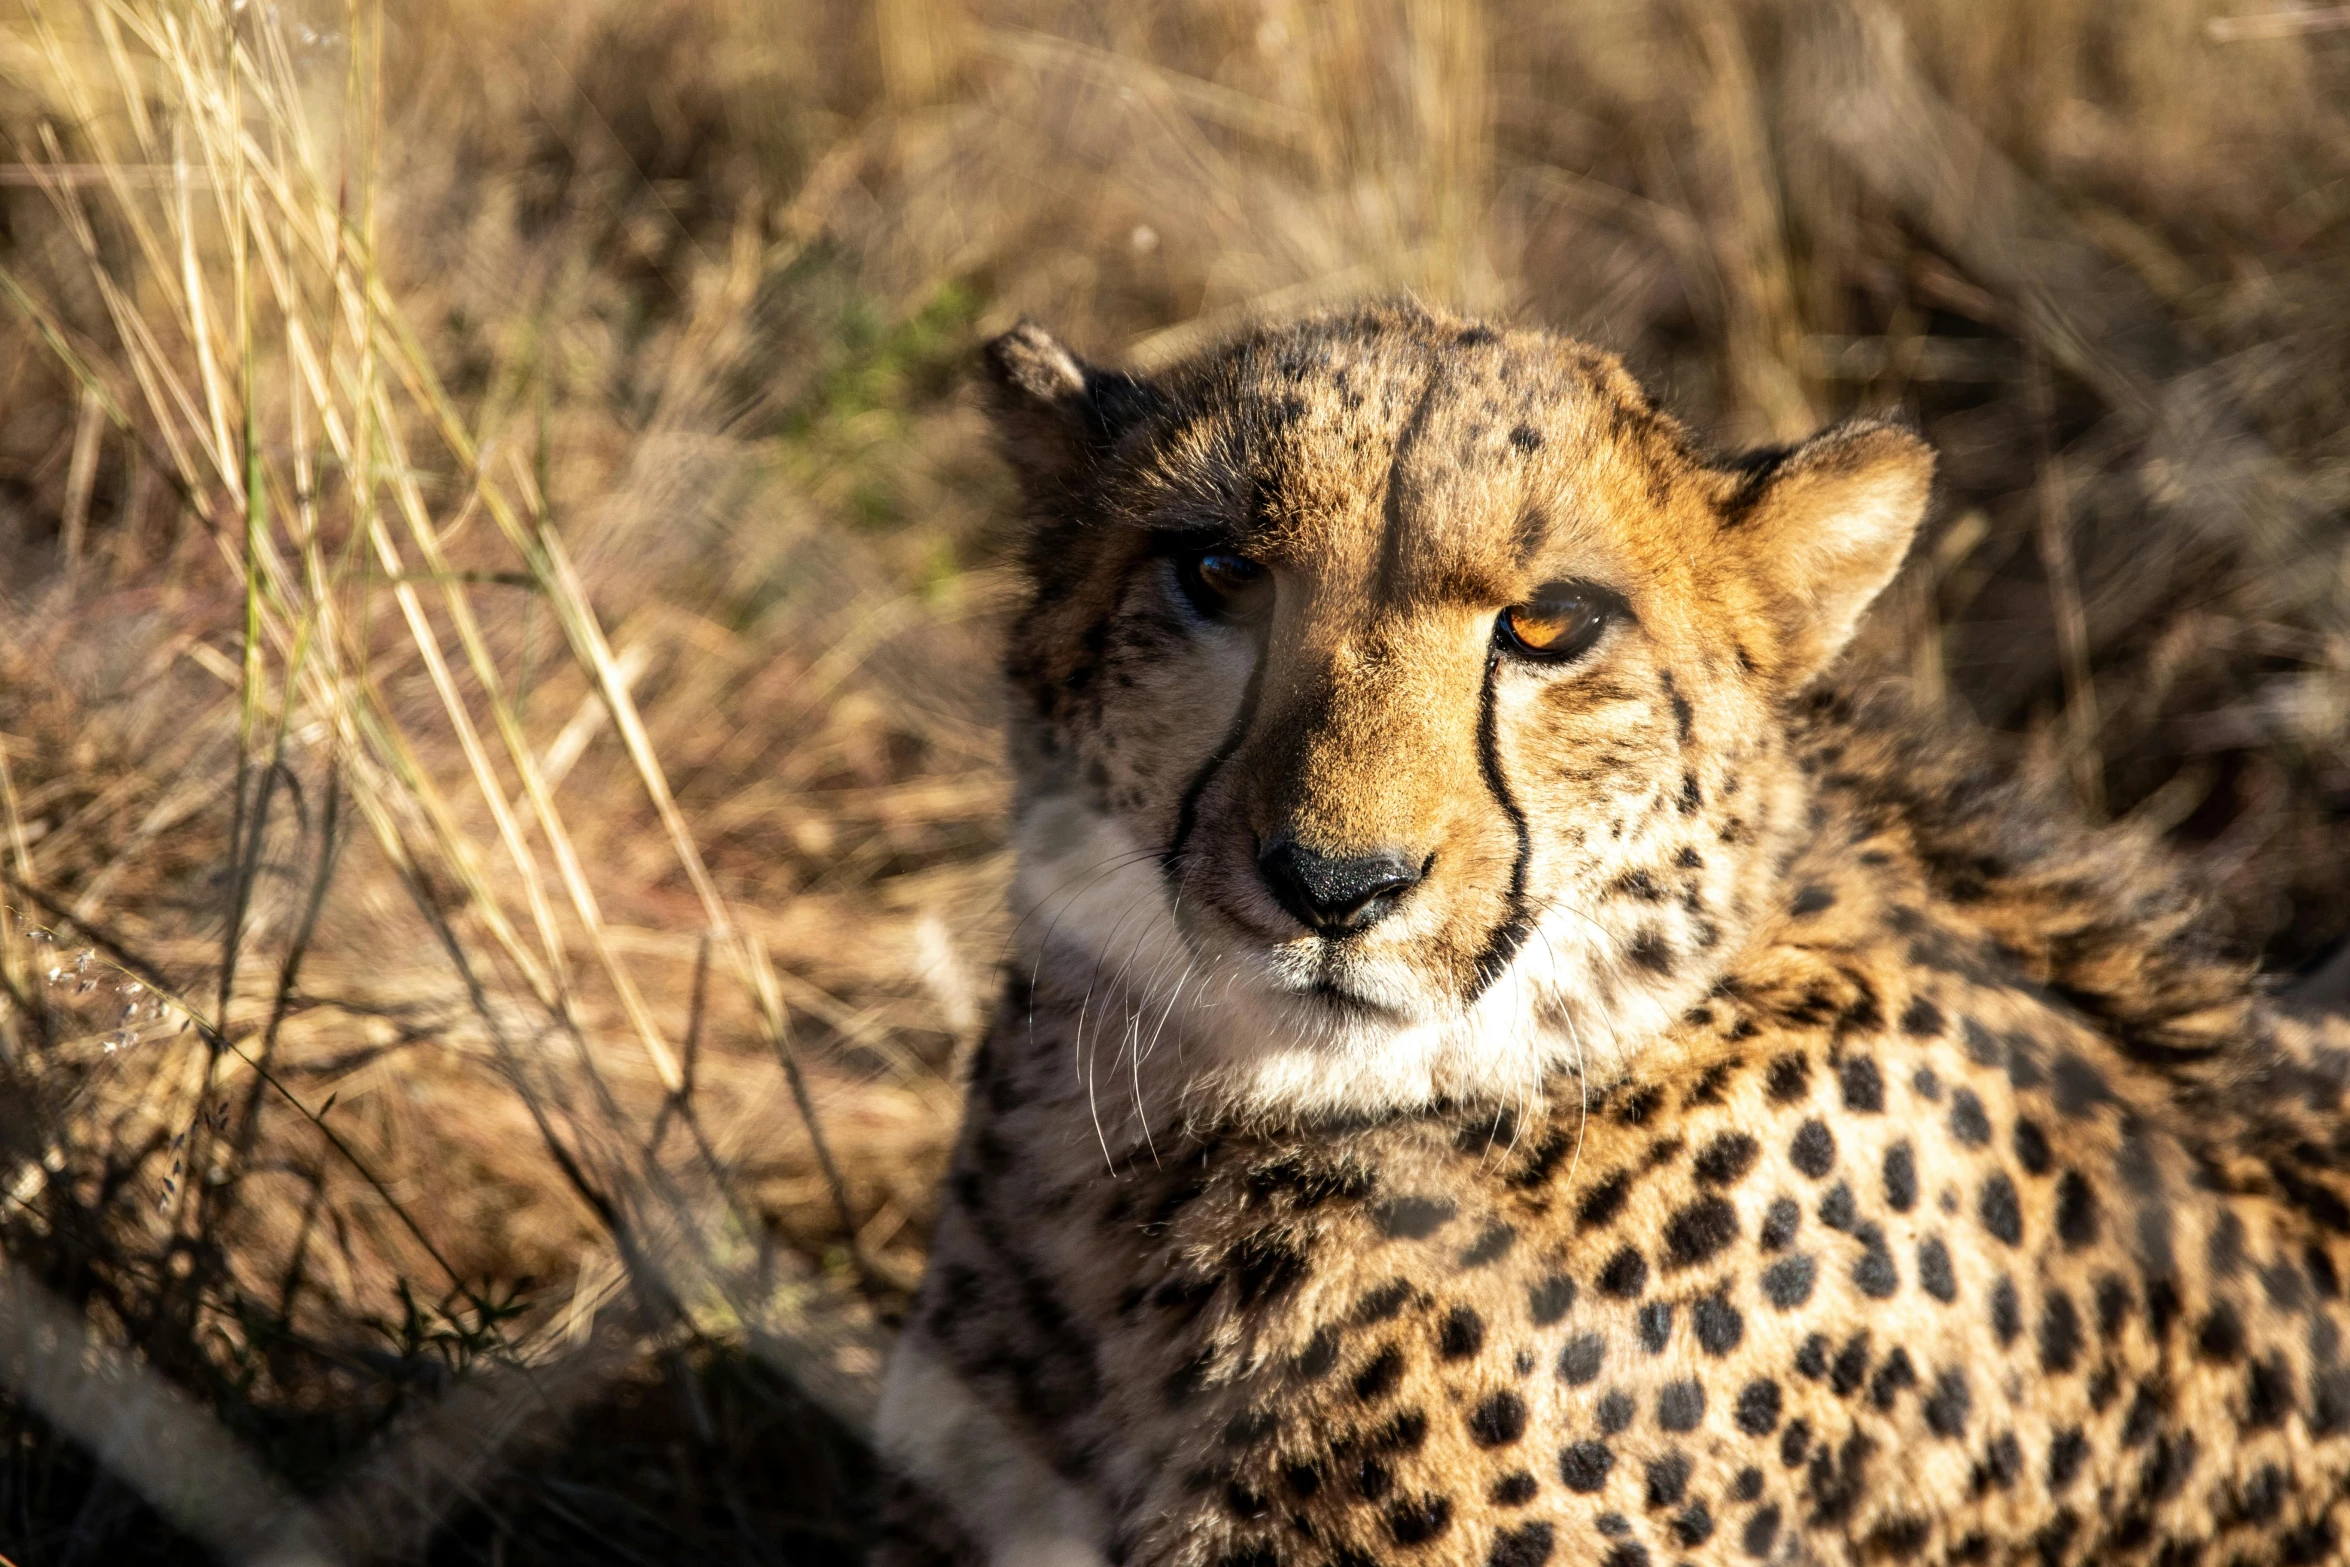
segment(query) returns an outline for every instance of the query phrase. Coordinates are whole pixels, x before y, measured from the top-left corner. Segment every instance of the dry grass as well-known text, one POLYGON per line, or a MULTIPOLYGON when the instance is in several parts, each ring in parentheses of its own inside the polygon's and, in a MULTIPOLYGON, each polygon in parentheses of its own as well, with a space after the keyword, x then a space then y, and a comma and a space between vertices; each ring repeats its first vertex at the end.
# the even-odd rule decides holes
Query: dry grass
POLYGON ((124 1559, 844 1560, 853 1555, 871 1366, 919 1265, 930 1189, 1005 939, 990 630, 1004 595, 1001 481, 958 385, 969 344, 1022 310, 1146 366, 1262 312, 1401 287, 1609 343, 1722 445, 1780 439, 1851 407, 1904 409, 1946 453, 1947 503, 1863 644, 1872 677, 1906 678, 2072 779, 2086 810, 2156 822, 2217 886, 2241 936, 2282 971, 2318 964, 2350 926, 2350 324, 2350 33, 2210 25, 2209 0, 1697 5, 1676 0, 1210 0, 1113 8, 972 0, 517 0, 271 8, 197 0, 13 0, 0 28, 0 493, 0 1295, 0 1541, 20 1565, 124 1559))

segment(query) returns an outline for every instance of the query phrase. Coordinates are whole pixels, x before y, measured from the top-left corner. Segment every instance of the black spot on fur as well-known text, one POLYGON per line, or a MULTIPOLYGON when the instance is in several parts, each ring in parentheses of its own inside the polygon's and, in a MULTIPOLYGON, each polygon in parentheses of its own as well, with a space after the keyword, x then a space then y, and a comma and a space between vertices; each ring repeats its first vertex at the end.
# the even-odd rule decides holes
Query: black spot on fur
POLYGON ((2064 1053, 2058 1055, 2052 1066, 2051 1092, 2059 1112, 2069 1118, 2085 1115, 2096 1106, 2112 1100, 2111 1090, 2096 1067, 2074 1054, 2064 1053))
POLYGON ((2099 1227, 2095 1196, 2087 1180, 2077 1171, 2067 1168, 2057 1182, 2055 1223, 2059 1237, 2068 1250, 2079 1251, 2096 1242, 2099 1227))
POLYGON ((1678 1505, 1684 1497, 1692 1466, 1687 1455, 1675 1451, 1649 1461, 1644 1474, 1644 1501, 1653 1510, 1678 1505))
POLYGON ((1952 1368, 1938 1373, 1933 1391, 1922 1406, 1928 1428, 1941 1438, 1954 1439, 1962 1436, 1971 1408, 1971 1390, 1963 1372, 1952 1368))
POLYGON ((1903 1032, 1914 1037, 1932 1037, 1940 1035, 1946 1029, 1946 1020, 1940 1009, 1927 997, 1921 995, 1913 998, 1902 1014, 1899 1024, 1903 1032))
POLYGON ((1780 1055, 1772 1061, 1766 1075, 1766 1093, 1774 1103, 1787 1103, 1801 1097, 1808 1089, 1811 1067, 1807 1057, 1799 1053, 1780 1055))
POLYGON ((1390 1535, 1398 1545, 1419 1545, 1444 1533, 1451 1519, 1451 1502, 1443 1496, 1428 1495, 1392 1503, 1387 1511, 1386 1519, 1390 1535))
POLYGON ((1931 1296, 1945 1303, 1955 1301, 1957 1289, 1951 1256, 1944 1241, 1938 1237, 1928 1237, 1920 1242, 1917 1249, 1920 1286, 1931 1296))
POLYGON ((2167 1276, 2150 1276, 2146 1280, 2144 1301, 2145 1313, 2151 1333, 2158 1341, 2166 1339, 2170 1330, 2184 1310, 2174 1280, 2167 1276))
POLYGON ((1978 1215, 1985 1229, 2009 1246, 2021 1245, 2023 1231, 2020 1203, 2013 1182, 2002 1172, 1995 1172, 1984 1180, 1978 1196, 1978 1215))
POLYGON ((1699 1343, 1706 1352, 1718 1356, 1727 1354, 1738 1346, 1744 1335, 1743 1315, 1725 1297, 1717 1294, 1699 1300, 1694 1307, 1694 1329, 1699 1343))
POLYGON ((1521 1506, 1532 1500, 1539 1493, 1539 1483, 1533 1475, 1522 1470, 1513 1472, 1496 1480, 1488 1493, 1489 1499, 1497 1506, 1521 1506))
POLYGON ((1725 1133, 1715 1138, 1700 1151, 1693 1162, 1693 1173, 1702 1184, 1720 1187, 1732 1185, 1742 1178, 1754 1165, 1760 1153, 1760 1145, 1753 1137, 1743 1133, 1725 1133))
POLYGON ((1790 1145, 1790 1160, 1799 1171, 1814 1179, 1823 1178, 1835 1164, 1835 1140, 1823 1121, 1815 1118, 1803 1123, 1790 1145))
POLYGON ((1887 1519, 1875 1525, 1861 1543, 1863 1552, 1871 1560, 1905 1561, 1916 1557, 1932 1538, 1932 1522, 1923 1516, 1904 1515, 1887 1519))
POLYGON ((1662 1352, 1669 1340, 1674 1316, 1674 1307, 1669 1302, 1650 1302, 1642 1306, 1637 1315, 1638 1332, 1643 1348, 1652 1355, 1662 1352))
POLYGON ((1761 1248, 1766 1251, 1782 1250, 1791 1243, 1799 1227, 1801 1215, 1800 1207, 1790 1198, 1781 1196, 1774 1199, 1768 1207, 1758 1237, 1761 1248))
POLYGON ((1597 1288, 1604 1294, 1623 1299, 1637 1298, 1645 1289, 1648 1275, 1648 1263, 1637 1249, 1627 1246, 1618 1251, 1604 1266, 1596 1281, 1597 1288))
POLYGON ((1834 893, 1827 888, 1817 884, 1808 884, 1799 889, 1789 905, 1790 913, 1797 918, 1809 917, 1832 907, 1836 901, 1834 893))
POLYGON ((1458 1360, 1474 1355, 1484 1346, 1485 1325, 1478 1313, 1466 1306, 1456 1306, 1446 1315, 1439 1335, 1439 1353, 1444 1360, 1458 1360))
POLYGON ((2193 1431, 2182 1431, 2174 1435, 2156 1435, 2150 1452, 2142 1467, 2138 1488, 2141 1496, 2151 1501, 2163 1500, 2179 1493, 2199 1459, 2199 1443, 2193 1431))
POLYGON ((2312 1240, 2304 1250, 2304 1264, 2313 1288, 2320 1297, 2330 1300, 2339 1298, 2342 1292, 2339 1276, 2331 1257, 2322 1243, 2312 1240))
POLYGON ((1812 1459, 1807 1478, 1813 1506, 1812 1522, 1821 1525, 1838 1525, 1849 1519, 1865 1495, 1865 1468, 1876 1447, 1872 1438, 1857 1430, 1848 1434, 1832 1455, 1824 1444, 1812 1459))
POLYGON ((1709 1540, 1715 1530, 1715 1521, 1703 1500, 1696 1500, 1673 1518, 1670 1525, 1675 1540, 1685 1548, 1693 1549, 1709 1540))
POLYGON ((1585 1441, 1569 1445, 1560 1453, 1560 1480, 1569 1490, 1582 1494, 1592 1494, 1602 1489, 1614 1464, 1614 1452, 1603 1442, 1585 1441))
POLYGON ((2242 1517, 2257 1522, 2264 1522, 2276 1516, 2290 1487, 2282 1471, 2274 1464, 2265 1464, 2242 1485, 2236 1509, 2242 1517))
POLYGON ((1686 1432, 1694 1429, 1702 1419, 1705 1406, 1704 1386, 1696 1380, 1684 1380, 1667 1384, 1659 1393, 1657 1403, 1657 1417, 1660 1428, 1669 1432, 1686 1432))
POLYGON ((1499 1260, 1507 1255, 1517 1239, 1517 1230, 1505 1223, 1495 1222, 1489 1226, 1460 1257, 1460 1265, 1465 1268, 1481 1267, 1499 1260))
POLYGON ((2060 1288, 2051 1286, 2045 1302, 2039 1333, 2040 1356, 2043 1369, 2052 1374, 2070 1373, 2076 1365, 2081 1344, 2081 1326, 2077 1311, 2069 1294, 2060 1288))
POLYGON ((2245 1335, 2241 1320, 2232 1306, 2223 1301, 2215 1304, 2200 1326, 2197 1336, 2197 1349, 2202 1358, 2221 1363, 2233 1362, 2242 1356, 2245 1346, 2245 1335))
POLYGON ((1326 1375, 1335 1364, 1340 1348, 1339 1336, 1333 1327, 1325 1326, 1317 1330, 1292 1366, 1301 1378, 1314 1379, 1326 1375))
POLYGON ((1562 1348, 1557 1367, 1558 1377, 1569 1385, 1587 1385, 1597 1378, 1605 1359, 1605 1340, 1599 1333, 1583 1333, 1569 1340, 1562 1348))
POLYGON ((2013 1280, 2002 1277, 1994 1287, 1990 1301, 1991 1322, 1996 1336, 2003 1345, 2012 1343, 2021 1331, 2021 1306, 2013 1280))
POLYGON ((1749 1382, 1739 1394, 1734 1407, 1733 1418, 1739 1430, 1750 1436, 1761 1437, 1775 1430, 1781 1417, 1782 1393, 1776 1382, 1766 1378, 1749 1382))
POLYGON ((1887 1204, 1896 1212, 1906 1213, 1914 1207, 1918 1193, 1917 1175, 1914 1151, 1910 1143, 1905 1140, 1895 1144, 1886 1151, 1883 1170, 1887 1204))
POLYGON ((1990 1123, 1980 1099, 1971 1089, 1961 1088, 1954 1091, 1949 1119, 1951 1134, 1964 1144, 1975 1146, 1986 1144, 1990 1137, 1990 1123))
POLYGON ((1367 1326, 1390 1320, 1397 1315, 1413 1296, 1414 1288, 1407 1279, 1398 1278, 1389 1281, 1365 1295, 1357 1304, 1353 1319, 1357 1324, 1367 1326))
POLYGON ((2248 1430, 2273 1429, 2282 1426, 2297 1404, 2296 1393, 2290 1372, 2282 1356, 2273 1354, 2265 1359, 2254 1361, 2247 1372, 2244 1424, 2248 1430))
POLYGON ((1866 1375, 1869 1362, 1870 1336, 1865 1329, 1854 1334, 1838 1352, 1830 1367, 1829 1383, 1832 1391, 1840 1397, 1848 1396, 1859 1389, 1866 1375))
POLYGON ((1852 1277, 1865 1296, 1875 1299, 1888 1299, 1897 1292, 1899 1285, 1898 1269, 1880 1227, 1873 1223, 1865 1223, 1857 1233, 1867 1249, 1853 1265, 1852 1277))
POLYGON ((1733 1500, 1743 1503, 1749 1503, 1759 1498, 1763 1488, 1764 1476, 1759 1467, 1747 1466, 1739 1471, 1733 1480, 1730 1493, 1733 1500))
POLYGON ((1781 1521, 1780 1509, 1776 1503, 1758 1509, 1748 1520, 1741 1534, 1741 1545, 1747 1556, 1760 1560, 1770 1557, 1776 1541, 1781 1521))
POLYGON ((1839 1180, 1822 1198, 1818 1211, 1821 1222, 1834 1230, 1851 1233, 1859 1223, 1857 1201, 1848 1183, 1839 1180))
MULTIPOLYGON (((1500 1531, 1495 1538, 1487 1560, 1487 1567, 1542 1567, 1549 1561, 1554 1549, 1554 1528, 1548 1521, 1533 1521, 1517 1529, 1500 1531)), ((1526 1481, 1531 1485, 1531 1476, 1525 1476, 1526 1481)))
POLYGON ((1488 1396, 1473 1407, 1465 1421, 1472 1438, 1480 1447, 1498 1447, 1519 1441, 1527 1422, 1527 1409, 1522 1399, 1512 1391, 1502 1390, 1488 1396))
POLYGON ((1397 1345, 1384 1346, 1357 1374, 1352 1385, 1355 1397, 1362 1402, 1371 1403, 1383 1399, 1395 1390, 1405 1369, 1403 1355, 1397 1345))
MULTIPOLYGON (((1693 710, 1686 696, 1681 693, 1671 671, 1662 672, 1661 684, 1668 697, 1674 715, 1678 743, 1684 747, 1690 744, 1693 737, 1693 710)), ((1684 855, 1693 852, 1685 850, 1684 855)))
POLYGON ((2088 1441, 2080 1428, 2072 1427, 2056 1432, 2050 1443, 2047 1476, 2050 1492, 2060 1494, 2073 1482, 2090 1451, 2088 1441))
POLYGON ((1553 1274, 1532 1286, 1529 1292, 1529 1315, 1536 1326, 1548 1326, 1560 1320, 1573 1307, 1578 1289, 1572 1278, 1562 1274, 1553 1274))
POLYGON ((2034 1175, 2045 1175, 2052 1166, 2052 1153, 2045 1134, 2036 1122, 2026 1118, 2018 1121, 2014 1130, 2014 1145, 2018 1160, 2027 1173, 2034 1175))
POLYGON ((1630 1426, 1637 1413, 1637 1406, 1627 1394, 1619 1390, 1611 1390, 1600 1399, 1594 1409, 1595 1418, 1602 1433, 1610 1436, 1619 1434, 1630 1426))
POLYGON ((1884 1082, 1880 1068, 1873 1057, 1848 1056, 1838 1068, 1845 1106, 1849 1110, 1865 1113, 1882 1113, 1884 1106, 1884 1082))
POLYGON ((1817 1280, 1817 1264, 1811 1256, 1799 1254, 1780 1260, 1764 1271, 1761 1280, 1763 1290, 1774 1306, 1786 1311, 1800 1306, 1809 1300, 1817 1280))
POLYGON ((1401 1413, 1367 1439, 1366 1446, 1374 1452, 1408 1453, 1417 1451, 1424 1445, 1428 1428, 1427 1418, 1423 1410, 1413 1409, 1401 1413))
POLYGON ((2129 1287, 2119 1276, 2109 1273, 2101 1276, 2095 1286, 2094 1297, 2099 1329, 2102 1335, 2109 1339, 2118 1334, 2133 1303, 2129 1287))
POLYGON ((1619 1170, 1599 1181, 1585 1193, 1577 1208, 1578 1223, 1585 1228, 1600 1227, 1612 1222, 1621 1212, 1632 1188, 1629 1172, 1619 1170))
POLYGON ((1897 1344, 1878 1369, 1878 1374, 1868 1380, 1868 1402, 1883 1410, 1892 1410, 1895 1400, 1905 1391, 1918 1385, 1918 1370, 1908 1357, 1908 1351, 1897 1344))
POLYGON ((2303 1522, 2283 1532, 2278 1539, 2279 1561, 2287 1567, 2312 1567, 2318 1563, 2338 1560, 2339 1532, 2331 1517, 2318 1517, 2303 1522))
POLYGON ((1674 972, 1675 954, 1662 932, 1653 928, 1644 928, 1636 934, 1626 950, 1628 957, 1637 965, 1660 976, 1669 976, 1674 972))
POLYGON ((1513 427, 1509 436, 1510 445, 1520 453, 1530 453, 1540 448, 1543 443, 1543 436, 1531 427, 1523 423, 1513 427))
POLYGON ((1737 1210, 1726 1198, 1706 1195, 1679 1210, 1666 1222, 1667 1268, 1684 1268, 1703 1263, 1721 1252, 1737 1238, 1737 1210))

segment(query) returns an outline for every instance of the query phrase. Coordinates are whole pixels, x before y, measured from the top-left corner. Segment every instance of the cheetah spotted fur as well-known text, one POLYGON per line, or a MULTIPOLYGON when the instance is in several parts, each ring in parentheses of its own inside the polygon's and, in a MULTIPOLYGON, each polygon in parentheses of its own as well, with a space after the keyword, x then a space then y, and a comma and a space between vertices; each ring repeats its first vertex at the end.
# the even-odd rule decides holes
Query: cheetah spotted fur
POLYGON ((1264 329, 1149 380, 1085 364, 1029 325, 989 349, 994 409, 1029 507, 1028 602, 1011 635, 1019 958, 972 1078, 929 1268, 892 1365, 880 1425, 892 1478, 876 1561, 1206 1567, 1814 1562, 2303 1563, 2341 1560, 2349 1517, 2350 1027, 2283 1009, 2209 941, 2195 899, 2151 844, 2074 824, 2001 769, 1891 701, 1838 694, 1833 664, 1925 510, 1932 458, 1912 434, 1863 421, 1734 464, 1707 461, 1607 355, 1398 304, 1264 329))

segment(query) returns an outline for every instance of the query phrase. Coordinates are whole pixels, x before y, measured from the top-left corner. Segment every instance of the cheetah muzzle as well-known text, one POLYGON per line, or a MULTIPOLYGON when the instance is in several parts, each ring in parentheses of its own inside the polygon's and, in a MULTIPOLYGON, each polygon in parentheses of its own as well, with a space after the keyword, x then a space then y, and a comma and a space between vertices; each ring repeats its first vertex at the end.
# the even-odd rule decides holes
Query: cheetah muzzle
POLYGON ((1926 719, 1837 695, 1832 666, 1903 557, 1929 499, 1932 455, 1912 433, 1864 420, 1731 464, 1706 460, 1610 357, 1569 341, 1391 305, 1262 330, 1147 380, 1090 365, 1026 324, 988 348, 992 408, 1027 501, 1026 601, 1009 639, 1020 953, 978 1058, 927 1273, 890 1372, 881 1430, 894 1477, 876 1560, 1224 1567, 1891 1560, 2199 1564, 2338 1560, 2350 1485, 2350 1365, 2343 1358, 2350 1026, 2271 1005, 2248 968, 2212 950, 2195 900, 2151 844, 2079 825, 1926 719))

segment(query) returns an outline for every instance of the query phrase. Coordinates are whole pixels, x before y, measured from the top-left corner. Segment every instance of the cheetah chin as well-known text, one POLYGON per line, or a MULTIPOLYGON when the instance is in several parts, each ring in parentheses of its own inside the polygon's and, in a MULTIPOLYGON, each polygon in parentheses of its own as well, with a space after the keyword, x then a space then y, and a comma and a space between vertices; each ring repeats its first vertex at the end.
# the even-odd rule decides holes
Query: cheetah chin
POLYGON ((1084 1021, 1072 1046, 1071 1066, 1098 1111, 1122 1127, 1142 1127, 1153 1117, 1237 1116, 1261 1122, 1357 1117, 1451 1100, 1533 1105, 1551 1090, 1576 1095, 1588 1079, 1613 1077, 1622 1069, 1622 1039, 1652 1035, 1678 1011, 1668 998, 1637 992, 1628 1017, 1585 1004, 1571 986, 1580 969, 1556 961, 1585 938, 1575 922, 1561 917, 1535 932, 1512 964, 1468 1004, 1426 995, 1402 963, 1334 965, 1310 943, 1220 947, 1181 919, 1154 861, 1118 819, 1074 795, 1056 793, 1024 801, 1014 833, 1019 865, 1012 892, 1021 967, 1085 975, 1084 1021))

